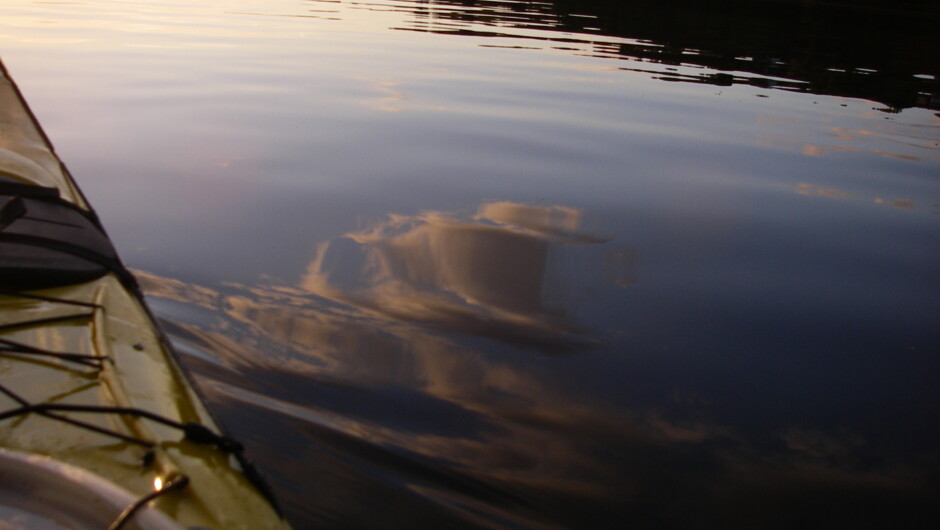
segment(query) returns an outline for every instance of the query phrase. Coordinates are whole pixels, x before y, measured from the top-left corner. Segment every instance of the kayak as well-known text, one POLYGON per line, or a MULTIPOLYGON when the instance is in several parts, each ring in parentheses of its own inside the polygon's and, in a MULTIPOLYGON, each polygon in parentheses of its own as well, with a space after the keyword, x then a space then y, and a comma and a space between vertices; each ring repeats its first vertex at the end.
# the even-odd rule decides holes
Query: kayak
POLYGON ((174 528, 288 528, 263 477, 246 457, 241 445, 224 433, 209 412, 152 317, 132 274, 125 268, 93 210, 52 147, 21 94, 0 61, 0 526, 19 528, 169 529, 174 528))

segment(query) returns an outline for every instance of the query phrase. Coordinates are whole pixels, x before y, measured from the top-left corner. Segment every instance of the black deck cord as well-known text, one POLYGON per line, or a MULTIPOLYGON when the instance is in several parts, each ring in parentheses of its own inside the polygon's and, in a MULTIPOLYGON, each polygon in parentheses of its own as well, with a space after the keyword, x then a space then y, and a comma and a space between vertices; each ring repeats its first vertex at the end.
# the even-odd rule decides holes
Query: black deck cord
POLYGON ((0 355, 15 354, 19 354, 37 357, 48 357, 72 362, 93 368, 100 369, 104 361, 109 358, 100 356, 65 352, 55 352, 37 348, 14 341, 0 337, 0 355))
MULTIPOLYGON (((0 420, 33 412, 71 425, 119 439, 129 443, 150 448, 155 443, 54 413, 60 411, 128 414, 146 418, 182 430, 185 438, 196 443, 214 445, 221 450, 234 456, 246 478, 254 485, 279 516, 283 518, 283 511, 265 477, 245 454, 243 446, 233 438, 215 433, 203 425, 193 422, 183 424, 140 409, 93 406, 79 406, 60 404, 32 404, 0 384, 0 391, 21 405, 19 408, 0 413, 0 420)), ((107 357, 93 356, 92 360, 81 354, 47 351, 6 339, 0 338, 0 354, 13 353, 54 357, 99 369, 107 357)), ((98 309, 103 307, 96 304, 0 289, 0 295, 17 296, 98 309)), ((171 356, 175 356, 175 352, 160 329, 156 327, 160 342, 171 356)), ((0 330, 53 320, 60 320, 56 318, 27 322, 21 322, 0 326, 0 330)), ((130 290, 142 301, 143 297, 135 280, 130 290)), ((61 320, 80 318, 86 315, 61 316, 61 320)), ((154 320, 147 304, 142 304, 149 317, 154 320)), ((125 268, 124 273, 133 278, 125 268)), ((192 388, 198 389, 190 381, 192 388)))
POLYGON ((0 412, 0 421, 6 419, 31 413, 35 413, 114 437, 140 445, 151 447, 156 444, 135 437, 131 437, 115 431, 58 415, 57 412, 71 412, 127 415, 150 420, 179 430, 184 433, 184 438, 195 443, 206 445, 214 445, 226 453, 240 453, 244 449, 240 443, 224 435, 218 434, 201 424, 194 422, 182 423, 145 410, 128 407, 117 407, 54 403, 31 403, 0 383, 0 391, 18 403, 19 407, 0 412))
POLYGON ((215 446, 220 450, 235 457, 247 479, 258 489, 279 516, 283 516, 280 506, 262 474, 244 454, 244 446, 229 436, 218 434, 201 424, 194 422, 181 423, 145 410, 126 407, 113 407, 89 405, 43 403, 32 404, 0 383, 0 391, 18 403, 20 407, 0 412, 0 421, 9 418, 34 413, 82 428, 120 439, 127 442, 152 448, 154 443, 105 428, 56 414, 56 412, 75 412, 128 415, 148 419, 182 431, 185 439, 198 444, 215 446))
POLYGON ((167 493, 185 488, 190 481, 186 475, 179 475, 169 480, 163 487, 142 497, 126 508, 111 524, 107 530, 119 530, 142 508, 149 502, 154 499, 167 493))
POLYGON ((45 301, 69 305, 79 306, 94 309, 103 309, 102 305, 91 302, 87 302, 76 300, 72 300, 50 296, 40 295, 32 293, 23 292, 16 290, 7 289, 0 287, 0 295, 32 299, 45 301))
POLYGON ((0 331, 6 331, 26 327, 43 325, 76 320, 82 318, 89 318, 93 315, 89 313, 77 313, 75 314, 71 314, 25 321, 14 322, 6 324, 0 325, 0 331))
MULTIPOLYGON (((68 352, 57 352, 21 343, 13 340, 0 337, 0 355, 11 354, 20 354, 41 357, 55 358, 80 364, 84 366, 100 369, 102 365, 110 357, 68 352)), ((0 325, 0 332, 19 328, 74 320, 82 318, 89 318, 93 315, 86 313, 75 314, 16 322, 0 325)), ((32 295, 26 297, 31 298, 91 308, 101 308, 96 304, 70 301, 44 296, 32 295)), ((9 291, 0 289, 0 295, 17 296, 9 291)))
POLYGON ((154 443, 121 433, 102 427, 56 414, 52 412, 41 410, 32 410, 33 405, 23 398, 1 384, 0 385, 0 391, 7 396, 21 405, 20 408, 7 411, 3 413, 5 417, 12 417, 22 415, 33 411, 45 417, 108 436, 114 437, 129 443, 149 448, 153 447, 154 443))

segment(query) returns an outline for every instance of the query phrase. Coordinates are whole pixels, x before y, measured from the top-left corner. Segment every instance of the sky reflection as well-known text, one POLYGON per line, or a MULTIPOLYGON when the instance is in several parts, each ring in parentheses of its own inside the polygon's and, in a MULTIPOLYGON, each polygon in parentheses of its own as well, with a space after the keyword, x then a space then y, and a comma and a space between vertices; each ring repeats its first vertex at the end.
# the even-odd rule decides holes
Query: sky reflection
POLYGON ((98 212, 126 262, 136 268, 156 312, 215 406, 271 474, 298 526, 402 526, 436 528, 489 526, 784 528, 905 526, 904 516, 932 516, 938 471, 939 226, 936 11, 895 6, 885 11, 815 2, 434 1, 135 1, 58 4, 15 0, 4 4, 5 63, 98 212))
MULTIPOLYGON (((374 524, 380 521, 360 510, 348 511, 348 498, 315 494, 320 487, 307 482, 290 487, 298 475, 340 474, 331 480, 341 488, 366 488, 398 499, 396 511, 429 501, 448 508, 446 514, 422 511, 433 523, 453 525, 488 524, 540 527, 621 524, 688 526, 705 518, 723 527, 784 526, 800 522, 780 515, 810 511, 835 524, 861 524, 895 518, 907 508, 916 509, 930 498, 929 450, 889 449, 857 427, 826 427, 794 417, 764 426, 737 419, 737 413, 714 406, 713 397, 680 383, 674 394, 646 403, 611 398, 630 382, 624 370, 638 370, 643 362, 593 359, 619 375, 607 383, 594 376, 591 391, 570 386, 581 371, 566 372, 568 364, 531 363, 526 357, 498 354, 499 348, 459 338, 470 327, 450 323, 457 337, 414 321, 415 314, 377 310, 359 302, 336 304, 336 288, 326 300, 290 286, 231 287, 218 291, 138 273, 159 312, 170 316, 186 305, 204 307, 213 317, 203 325, 175 323, 169 330, 217 407, 235 416, 248 439, 260 431, 284 444, 276 456, 258 448, 257 457, 270 469, 288 502, 320 515, 334 513, 346 524, 374 524), (199 361, 193 350, 223 363, 199 361), (376 483, 375 474, 393 477, 376 483), (351 468, 341 468, 351 458, 356 464, 351 468)), ((703 377, 723 377, 718 366, 698 374, 703 377)))

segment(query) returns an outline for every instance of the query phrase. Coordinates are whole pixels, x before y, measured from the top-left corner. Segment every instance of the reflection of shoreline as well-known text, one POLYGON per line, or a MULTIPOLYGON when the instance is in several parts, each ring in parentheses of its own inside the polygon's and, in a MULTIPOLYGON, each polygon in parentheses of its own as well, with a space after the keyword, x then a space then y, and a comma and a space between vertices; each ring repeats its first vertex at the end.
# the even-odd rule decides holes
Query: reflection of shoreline
POLYGON ((506 1, 436 0, 432 2, 405 2, 397 8, 411 13, 412 20, 395 29, 453 35, 520 39, 554 49, 601 57, 628 59, 645 65, 636 69, 665 80, 726 86, 745 84, 760 87, 881 101, 889 112, 911 107, 940 109, 939 79, 940 43, 935 28, 940 20, 940 11, 929 2, 855 2, 851 3, 733 0, 716 4, 705 2, 622 2, 614 0, 557 0, 532 4, 506 1), (658 65, 694 67, 681 73, 658 65), (703 68, 710 70, 702 73, 693 70, 703 68))

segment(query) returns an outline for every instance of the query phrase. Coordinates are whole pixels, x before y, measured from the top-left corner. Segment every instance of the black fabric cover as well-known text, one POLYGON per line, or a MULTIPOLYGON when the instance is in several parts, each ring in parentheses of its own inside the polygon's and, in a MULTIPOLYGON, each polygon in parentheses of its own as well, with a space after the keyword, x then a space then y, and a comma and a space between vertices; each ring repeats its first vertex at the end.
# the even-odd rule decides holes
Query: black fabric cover
POLYGON ((74 284, 95 279, 112 270, 123 274, 123 268, 110 241, 91 214, 59 198, 56 189, 0 182, 0 289, 26 291, 74 284))

